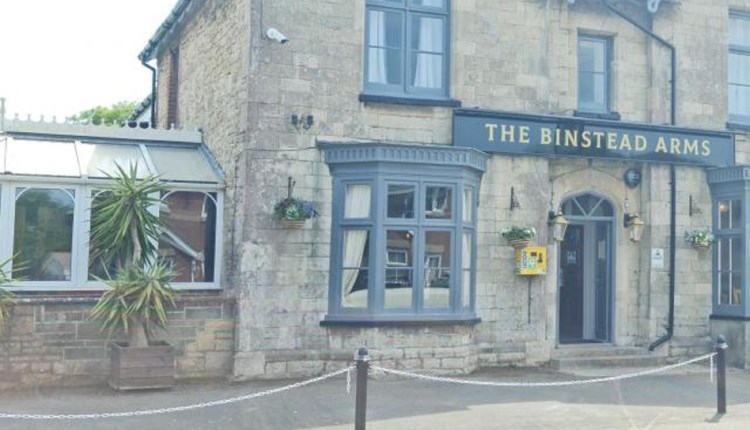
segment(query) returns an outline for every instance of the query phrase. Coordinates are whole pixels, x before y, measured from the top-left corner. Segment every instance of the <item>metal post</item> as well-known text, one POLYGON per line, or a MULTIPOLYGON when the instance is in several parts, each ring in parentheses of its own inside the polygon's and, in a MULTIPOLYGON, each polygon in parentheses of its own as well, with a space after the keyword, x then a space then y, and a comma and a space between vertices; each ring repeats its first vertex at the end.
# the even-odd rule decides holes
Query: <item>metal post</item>
POLYGON ((367 391, 367 387, 369 364, 369 357, 367 348, 363 347, 358 350, 356 358, 357 379, 356 384, 355 424, 355 430, 365 430, 366 426, 367 391))
POLYGON ((718 335, 717 342, 715 348, 716 353, 717 375, 717 414, 726 414, 726 362, 725 351, 728 346, 723 335, 718 335))

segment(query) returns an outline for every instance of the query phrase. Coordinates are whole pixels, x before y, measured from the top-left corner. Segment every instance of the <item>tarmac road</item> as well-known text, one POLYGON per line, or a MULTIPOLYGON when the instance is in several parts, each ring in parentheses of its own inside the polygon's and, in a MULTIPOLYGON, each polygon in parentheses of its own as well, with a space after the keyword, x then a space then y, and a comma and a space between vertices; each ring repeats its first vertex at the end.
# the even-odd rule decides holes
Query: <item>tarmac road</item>
MULTIPOLYGON (((710 382, 707 366, 682 367, 679 371, 612 382, 563 387, 529 388, 500 388, 450 384, 390 377, 375 377, 369 381, 367 429, 432 429, 700 429, 750 429, 750 371, 728 369, 728 414, 716 418, 716 386, 710 382)), ((140 429, 176 430, 195 429, 269 429, 348 430, 354 427, 354 389, 347 395, 346 377, 342 375, 319 383, 267 396, 219 406, 149 416, 63 421, 23 421, 0 418, 0 430, 28 429, 140 429)), ((170 391, 117 393, 104 386, 76 388, 52 388, 0 393, 0 413, 69 414, 115 412, 171 407, 229 398, 287 385, 290 381, 256 382, 232 384, 221 380, 181 385, 170 391)), ((573 374, 541 369, 506 369, 481 371, 465 378, 477 381, 557 381, 630 373, 633 369, 581 369, 573 374)))

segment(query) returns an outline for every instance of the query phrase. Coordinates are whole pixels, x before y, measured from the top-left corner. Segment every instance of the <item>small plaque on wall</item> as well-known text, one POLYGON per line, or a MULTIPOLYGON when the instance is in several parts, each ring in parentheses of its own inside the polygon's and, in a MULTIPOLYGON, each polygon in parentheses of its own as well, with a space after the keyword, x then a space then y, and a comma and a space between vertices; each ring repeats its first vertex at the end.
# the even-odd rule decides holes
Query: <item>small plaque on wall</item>
POLYGON ((664 269, 664 248, 651 248, 651 263, 652 269, 664 269))

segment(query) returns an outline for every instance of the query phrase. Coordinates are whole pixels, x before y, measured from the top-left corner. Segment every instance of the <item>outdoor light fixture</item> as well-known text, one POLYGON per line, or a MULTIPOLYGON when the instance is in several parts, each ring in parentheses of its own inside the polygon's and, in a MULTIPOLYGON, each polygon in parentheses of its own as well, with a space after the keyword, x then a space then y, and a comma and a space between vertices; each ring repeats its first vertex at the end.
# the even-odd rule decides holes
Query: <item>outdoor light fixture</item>
POLYGON ((629 237, 632 242, 640 242, 644 227, 645 223, 641 220, 637 214, 631 213, 625 213, 623 218, 624 222, 624 227, 629 228, 629 237))
POLYGON ((564 241, 565 233, 569 223, 564 217, 562 213, 558 211, 557 213, 550 211, 549 214, 549 224, 551 228, 551 234, 553 239, 558 243, 564 241))

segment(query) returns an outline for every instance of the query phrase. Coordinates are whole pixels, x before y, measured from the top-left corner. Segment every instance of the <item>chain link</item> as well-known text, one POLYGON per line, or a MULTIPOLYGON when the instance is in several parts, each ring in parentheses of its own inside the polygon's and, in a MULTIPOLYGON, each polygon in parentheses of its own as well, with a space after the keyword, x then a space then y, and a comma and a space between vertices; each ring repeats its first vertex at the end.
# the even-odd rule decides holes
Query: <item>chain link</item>
POLYGON ((715 352, 679 363, 658 368, 646 370, 638 372, 614 376, 580 380, 566 381, 540 382, 507 382, 475 381, 446 377, 438 377, 385 368, 374 365, 370 368, 376 372, 396 375, 400 376, 437 382, 467 385, 501 387, 547 387, 570 386, 607 382, 644 376, 658 373, 712 358, 716 354, 715 352))
POLYGON ((0 419, 35 420, 80 420, 144 416, 177 412, 229 404, 282 392, 312 384, 346 373, 348 374, 356 366, 349 366, 349 367, 327 374, 310 379, 285 386, 264 391, 231 398, 189 405, 157 409, 140 410, 136 411, 84 414, 20 414, 0 413, 0 419))

